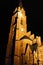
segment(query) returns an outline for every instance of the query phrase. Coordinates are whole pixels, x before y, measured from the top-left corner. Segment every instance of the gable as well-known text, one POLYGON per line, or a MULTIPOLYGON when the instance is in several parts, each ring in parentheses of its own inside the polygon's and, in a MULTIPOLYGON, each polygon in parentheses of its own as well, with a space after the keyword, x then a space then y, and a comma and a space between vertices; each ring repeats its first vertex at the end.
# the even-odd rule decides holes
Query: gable
POLYGON ((28 39, 32 41, 34 40, 31 40, 28 36, 24 35, 20 40, 24 39, 28 39))

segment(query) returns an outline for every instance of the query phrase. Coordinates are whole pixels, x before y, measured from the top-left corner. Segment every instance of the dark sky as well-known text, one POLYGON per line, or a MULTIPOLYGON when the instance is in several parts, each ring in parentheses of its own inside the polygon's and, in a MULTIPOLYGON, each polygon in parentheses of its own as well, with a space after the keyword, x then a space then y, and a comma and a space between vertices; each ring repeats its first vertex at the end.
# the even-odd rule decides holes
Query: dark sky
MULTIPOLYGON (((23 6, 26 11, 27 19, 27 26, 28 24, 27 28, 29 32, 31 29, 32 33, 34 33, 36 35, 41 36, 42 37, 42 41, 43 41, 43 4, 42 0, 38 1, 40 0, 22 0, 23 6)), ((0 0, 0 28, 1 34, 0 32, 1 37, 0 35, 1 41, 0 47, 1 51, 1 55, 2 57, 0 58, 4 59, 5 56, 6 46, 8 39, 9 32, 10 28, 11 18, 13 14, 14 9, 18 6, 18 0, 0 0)), ((1 63, 3 62, 5 61, 1 61, 1 63)))
MULTIPOLYGON (((39 0, 38 1, 36 0, 31 1, 31 0, 22 0, 23 6, 26 11, 26 15, 27 15, 27 24, 28 24, 28 31, 31 30, 33 34, 34 33, 35 35, 39 35, 43 37, 43 4, 42 1, 39 1, 39 0)), ((13 15, 13 11, 18 6, 18 0, 3 0, 3 1, 1 0, 1 2, 0 2, 0 6, 1 7, 0 10, 1 10, 1 29, 3 31, 3 34, 5 33, 5 34, 9 34, 7 33, 9 31, 9 27, 11 22, 11 16, 13 15), (6 33, 5 32, 6 32, 6 33)))

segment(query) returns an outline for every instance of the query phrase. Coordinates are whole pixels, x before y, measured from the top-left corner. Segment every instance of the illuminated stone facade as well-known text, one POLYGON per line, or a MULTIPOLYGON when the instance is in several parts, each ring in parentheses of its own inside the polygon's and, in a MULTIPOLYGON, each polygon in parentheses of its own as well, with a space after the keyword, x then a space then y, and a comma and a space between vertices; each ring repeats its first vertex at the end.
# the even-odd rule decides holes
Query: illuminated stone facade
POLYGON ((26 14, 25 14, 25 10, 23 8, 20 8, 20 6, 18 8, 15 9, 15 11, 14 11, 14 15, 12 16, 11 26, 10 26, 10 33, 9 33, 8 45, 7 45, 7 50, 6 50, 6 60, 5 60, 5 65, 11 65, 8 63, 11 62, 11 52, 12 52, 12 45, 13 45, 13 42, 12 41, 15 36, 15 41, 14 42, 15 44, 14 45, 15 47, 14 47, 14 62, 13 65, 33 65, 35 64, 38 65, 38 60, 39 60, 39 65, 43 65, 43 51, 42 50, 43 50, 43 46, 41 46, 41 37, 40 36, 36 36, 36 39, 34 34, 31 34, 31 31, 27 32, 27 23, 26 23, 27 21, 26 21, 26 14), (33 47, 35 44, 37 48, 36 48, 36 52, 35 50, 34 47, 33 47), (7 57, 9 57, 8 59, 7 57), (42 54, 40 55, 40 54, 42 54), (16 11, 17 11, 17 12, 16 11), (15 13, 16 12, 16 13, 15 13), (33 45, 33 46, 32 45, 33 45), (33 51, 34 50, 34 51, 33 51), (41 63, 40 62, 41 62, 41 63))

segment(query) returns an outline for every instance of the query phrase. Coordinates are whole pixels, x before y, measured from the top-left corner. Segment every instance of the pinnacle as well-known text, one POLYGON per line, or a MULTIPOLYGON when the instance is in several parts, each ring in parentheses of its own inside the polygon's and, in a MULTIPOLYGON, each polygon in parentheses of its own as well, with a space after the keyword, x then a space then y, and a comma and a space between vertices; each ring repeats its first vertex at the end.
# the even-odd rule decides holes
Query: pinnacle
POLYGON ((33 41, 34 37, 34 34, 32 34, 31 36, 30 34, 30 39, 32 39, 33 41))

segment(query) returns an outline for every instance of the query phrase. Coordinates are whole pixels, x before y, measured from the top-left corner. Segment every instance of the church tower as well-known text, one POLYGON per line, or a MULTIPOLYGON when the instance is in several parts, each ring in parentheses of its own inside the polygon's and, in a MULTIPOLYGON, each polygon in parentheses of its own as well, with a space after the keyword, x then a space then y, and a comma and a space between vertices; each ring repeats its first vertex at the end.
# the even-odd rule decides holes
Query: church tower
MULTIPOLYGON (((16 31, 16 35, 15 42, 14 55, 14 65, 22 65, 23 64, 21 58, 21 43, 22 43, 20 39, 26 34, 27 30, 27 29, 26 16, 24 8, 23 9, 21 2, 22 4, 21 0, 20 0, 19 5, 19 7, 17 9, 17 18, 16 31)), ((16 11, 16 10, 15 9, 15 11, 16 11)), ((15 12, 15 14, 16 14, 16 13, 15 12)))
POLYGON ((15 14, 17 13, 17 23, 16 23, 17 25, 16 25, 16 40, 19 40, 21 37, 23 37, 24 35, 27 32, 27 24, 26 24, 26 14, 25 14, 25 11, 22 5, 22 0, 19 0, 19 5, 18 8, 15 9, 15 12, 16 12, 15 14), (17 12, 16 11, 17 11, 17 12), (18 33, 19 32, 19 33, 18 33))
MULTIPOLYGON (((27 24, 26 24, 26 14, 25 14, 25 10, 23 9, 23 7, 22 7, 22 1, 21 0, 19 0, 19 5, 18 8, 15 9, 15 11, 13 12, 14 15, 12 16, 11 26, 10 26, 10 33, 9 33, 8 44, 7 44, 7 49, 6 49, 6 59, 5 59, 5 65, 10 65, 11 64, 11 53, 12 53, 13 39, 15 37, 15 40, 14 43, 15 43, 15 47, 14 47, 14 55, 18 55, 18 53, 16 53, 18 51, 18 52, 21 52, 19 51, 20 47, 18 47, 18 46, 20 46, 20 38, 22 38, 26 33, 27 32, 27 24), (16 29, 16 33, 15 33, 15 29, 16 29), (16 47, 17 46, 17 47, 16 47), (17 49, 18 49, 18 50, 17 49)), ((14 61, 14 65, 16 65, 14 61)), ((15 57, 14 60, 15 60, 15 57)), ((17 60, 18 61, 18 60, 17 60)), ((19 65, 19 64, 18 65, 19 65)))
POLYGON ((16 33, 16 40, 18 40, 22 37, 23 37, 25 33, 26 35, 27 30, 26 27, 27 29, 26 21, 26 17, 25 12, 23 8, 20 9, 20 5, 18 8, 17 16, 17 20, 16 33), (18 34, 18 32, 19 32, 19 33, 18 34))

